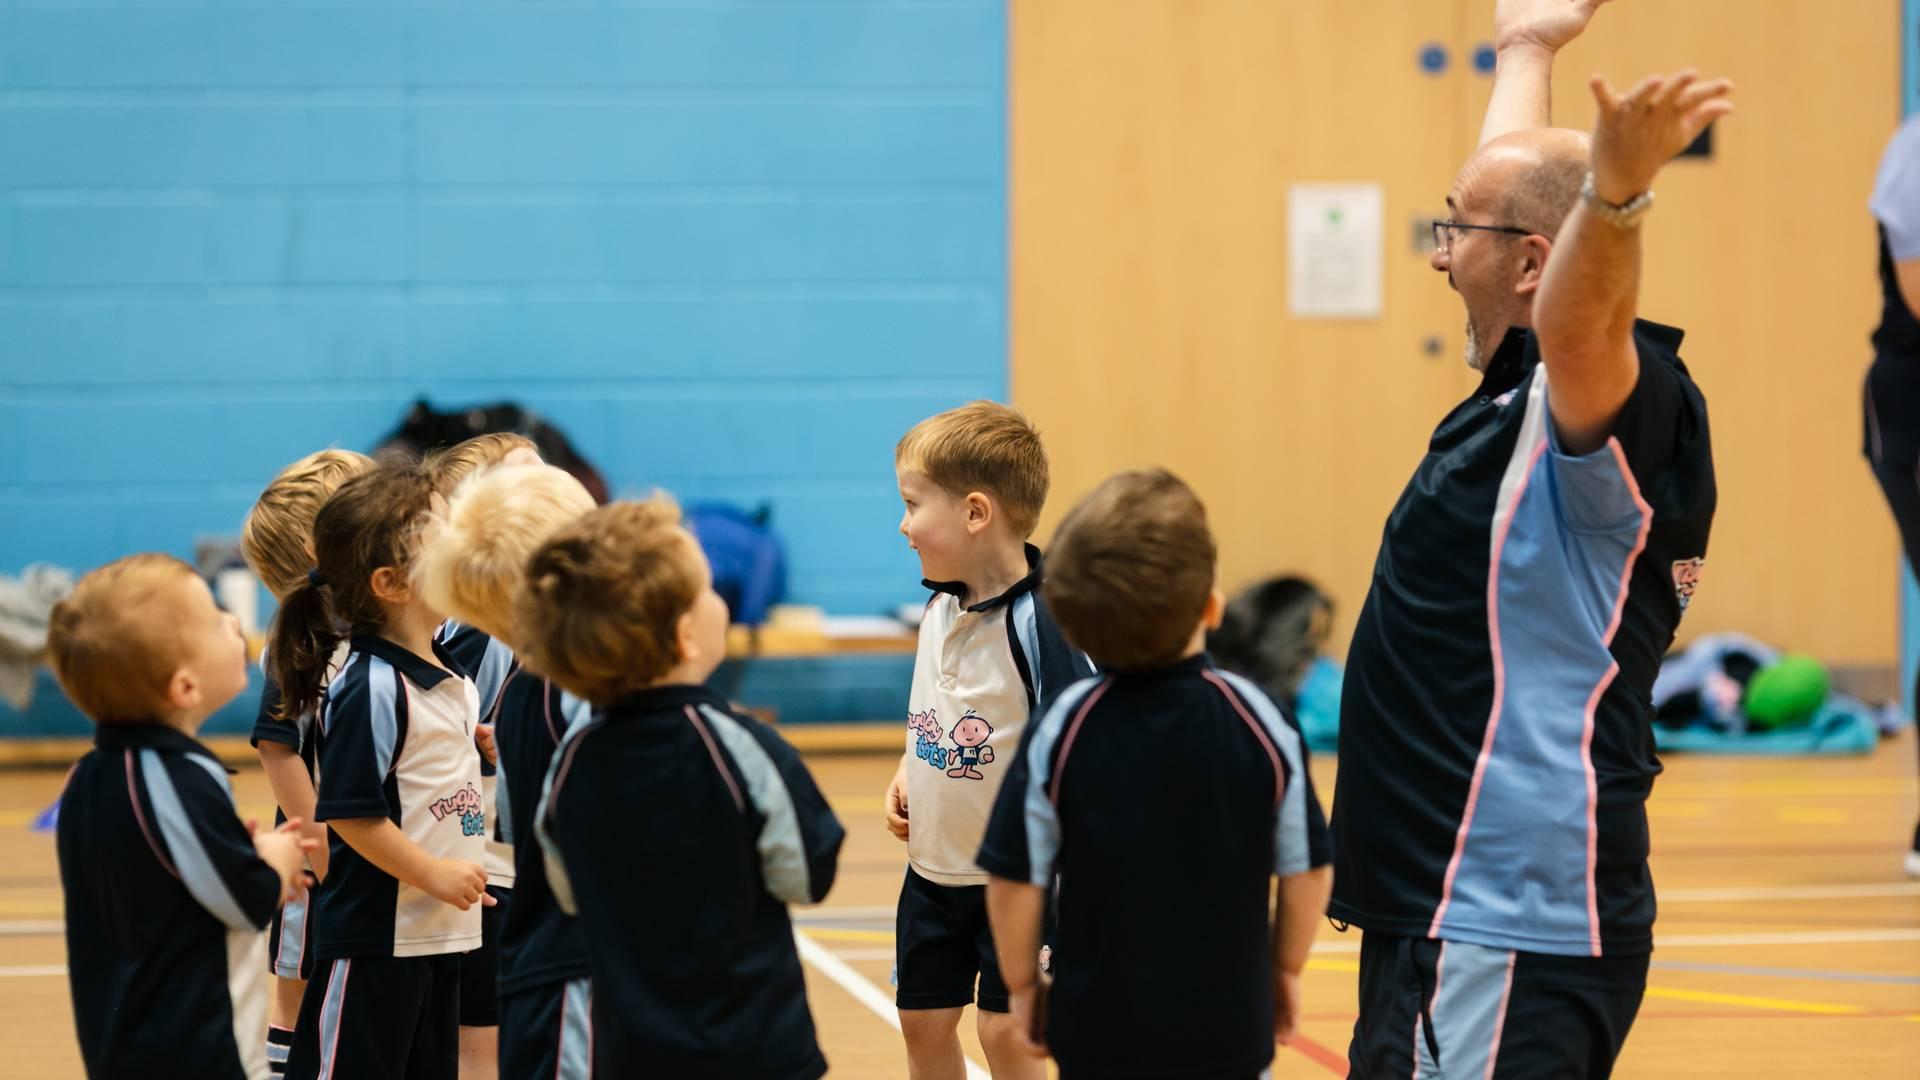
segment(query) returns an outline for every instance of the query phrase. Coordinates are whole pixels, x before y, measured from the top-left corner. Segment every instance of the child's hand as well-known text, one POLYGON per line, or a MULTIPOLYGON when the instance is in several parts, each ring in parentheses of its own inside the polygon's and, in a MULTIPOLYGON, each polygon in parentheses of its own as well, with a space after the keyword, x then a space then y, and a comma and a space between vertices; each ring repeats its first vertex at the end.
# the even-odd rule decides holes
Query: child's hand
POLYGON ((1301 999, 1300 975, 1276 972, 1274 990, 1274 1032, 1276 1041, 1283 1045, 1288 1044, 1299 1028, 1301 999))
POLYGON ((302 835, 300 820, 294 819, 270 833, 259 833, 257 822, 249 821, 247 825, 258 854, 281 878, 281 903, 298 898, 305 890, 305 877, 302 872, 307 853, 318 846, 314 841, 302 835))
POLYGON ((495 901, 485 890, 487 876, 485 870, 477 864, 459 859, 444 858, 434 860, 428 870, 423 884, 424 890, 434 897, 463 911, 469 910, 475 903, 493 907, 495 901))
POLYGON ((980 751, 980 764, 992 764, 994 761, 994 749, 990 746, 983 746, 980 751))
POLYGON ((1044 1037, 1045 1018, 1039 1013, 1051 980, 1041 979, 1023 991, 1011 992, 1009 1010, 1015 1034, 1015 1045, 1018 1051, 1037 1058, 1044 1058, 1049 1054, 1044 1037))
POLYGON ((884 800, 885 823, 888 830, 899 840, 905 842, 909 837, 908 804, 906 767, 904 761, 888 785, 884 800))
POLYGON ((494 725, 488 724, 477 725, 475 738, 478 748, 489 763, 497 765, 498 761, 498 752, 495 737, 494 725))
POLYGON ((329 840, 326 826, 320 823, 302 825, 302 833, 313 842, 313 847, 307 850, 306 861, 316 881, 324 881, 328 870, 330 857, 329 840))

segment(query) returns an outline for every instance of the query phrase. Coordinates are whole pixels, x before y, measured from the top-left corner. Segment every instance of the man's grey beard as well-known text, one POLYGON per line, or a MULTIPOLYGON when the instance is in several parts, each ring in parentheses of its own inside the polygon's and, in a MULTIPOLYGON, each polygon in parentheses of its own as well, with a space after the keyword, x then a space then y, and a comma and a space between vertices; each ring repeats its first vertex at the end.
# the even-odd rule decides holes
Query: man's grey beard
POLYGON ((1486 359, 1477 329, 1470 317, 1466 324, 1465 360, 1468 366, 1476 372, 1484 371, 1486 359))

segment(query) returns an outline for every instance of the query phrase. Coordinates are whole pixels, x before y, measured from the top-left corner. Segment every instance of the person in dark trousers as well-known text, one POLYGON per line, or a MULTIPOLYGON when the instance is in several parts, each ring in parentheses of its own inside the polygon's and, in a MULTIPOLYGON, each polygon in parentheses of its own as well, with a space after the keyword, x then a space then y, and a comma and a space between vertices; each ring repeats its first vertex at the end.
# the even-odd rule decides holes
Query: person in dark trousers
MULTIPOLYGON (((1882 318, 1871 339, 1876 355, 1865 381, 1863 400, 1864 449, 1898 527, 1908 565, 1920 572, 1920 316, 1920 180, 1920 116, 1908 120, 1889 142, 1881 162, 1870 206, 1878 227, 1878 263, 1882 297, 1882 318)), ((1920 878, 1920 824, 1916 824, 1912 845, 1905 858, 1905 871, 1909 877, 1920 878)), ((1908 699, 1910 709, 1920 702, 1919 678, 1908 699)))
POLYGON ((1547 128, 1551 58, 1594 17, 1597 0, 1500 0, 1495 13, 1496 77, 1480 147, 1455 178, 1432 261, 1465 302, 1468 360, 1483 381, 1441 421, 1387 523, 1347 661, 1339 739, 1340 767, 1332 820, 1337 863, 1331 917, 1363 929, 1358 1016, 1348 1055, 1353 1076, 1609 1076, 1644 996, 1655 910, 1646 807, 1659 766, 1651 735, 1650 686, 1701 579, 1717 497, 1705 399, 1678 357, 1681 332, 1637 319, 1644 220, 1660 170, 1730 107, 1731 83, 1684 72, 1617 92, 1601 77, 1591 82, 1599 113, 1593 134, 1547 128))

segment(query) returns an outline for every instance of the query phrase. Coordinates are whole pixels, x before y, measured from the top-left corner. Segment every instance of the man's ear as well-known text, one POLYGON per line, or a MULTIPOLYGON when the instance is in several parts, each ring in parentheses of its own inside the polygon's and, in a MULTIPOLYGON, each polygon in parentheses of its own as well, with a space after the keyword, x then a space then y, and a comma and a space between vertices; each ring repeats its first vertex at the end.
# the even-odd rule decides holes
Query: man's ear
POLYGON ((1519 271, 1515 286, 1515 295, 1530 299, 1537 293, 1553 244, 1551 240, 1543 236, 1531 235, 1519 239, 1516 249, 1516 257, 1520 259, 1519 271))

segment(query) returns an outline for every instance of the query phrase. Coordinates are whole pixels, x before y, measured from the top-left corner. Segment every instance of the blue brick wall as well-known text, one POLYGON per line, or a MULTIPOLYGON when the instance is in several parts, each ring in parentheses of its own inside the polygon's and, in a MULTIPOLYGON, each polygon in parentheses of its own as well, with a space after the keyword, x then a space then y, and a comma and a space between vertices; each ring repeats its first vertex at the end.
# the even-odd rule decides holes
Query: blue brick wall
POLYGON ((189 552, 196 534, 230 534, 263 482, 284 462, 323 445, 370 446, 420 393, 451 406, 514 397, 561 425, 625 494, 663 486, 685 499, 770 500, 790 545, 794 598, 850 613, 879 610, 916 595, 917 568, 896 533, 890 447, 914 420, 965 399, 1005 394, 1004 16, 999 0, 682 0, 676 3, 0 3, 0 564, 5 572, 39 559, 85 568, 135 549, 189 552))

